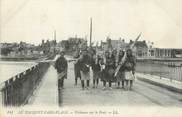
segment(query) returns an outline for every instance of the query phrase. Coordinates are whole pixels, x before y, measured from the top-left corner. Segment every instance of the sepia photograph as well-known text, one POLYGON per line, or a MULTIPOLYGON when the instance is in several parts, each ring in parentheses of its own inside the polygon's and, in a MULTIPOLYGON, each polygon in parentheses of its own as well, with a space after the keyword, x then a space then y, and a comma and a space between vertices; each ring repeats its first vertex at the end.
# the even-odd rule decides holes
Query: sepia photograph
POLYGON ((182 0, 0 0, 0 117, 84 117, 182 117, 182 11, 182 0))

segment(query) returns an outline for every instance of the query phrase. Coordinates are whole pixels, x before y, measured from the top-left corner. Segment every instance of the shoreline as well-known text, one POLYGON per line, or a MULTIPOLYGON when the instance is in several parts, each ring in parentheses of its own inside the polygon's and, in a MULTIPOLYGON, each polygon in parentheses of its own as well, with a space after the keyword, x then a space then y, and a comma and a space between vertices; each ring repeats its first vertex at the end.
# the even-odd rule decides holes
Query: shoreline
POLYGON ((0 58, 0 61, 30 61, 34 60, 32 61, 37 60, 41 58, 26 58, 22 57, 24 58, 15 57, 11 58, 12 57, 8 57, 6 58, 0 58))
POLYGON ((51 59, 55 57, 54 55, 48 55, 46 56, 32 57, 12 57, 2 56, 0 57, 0 61, 34 61, 46 59, 51 59))

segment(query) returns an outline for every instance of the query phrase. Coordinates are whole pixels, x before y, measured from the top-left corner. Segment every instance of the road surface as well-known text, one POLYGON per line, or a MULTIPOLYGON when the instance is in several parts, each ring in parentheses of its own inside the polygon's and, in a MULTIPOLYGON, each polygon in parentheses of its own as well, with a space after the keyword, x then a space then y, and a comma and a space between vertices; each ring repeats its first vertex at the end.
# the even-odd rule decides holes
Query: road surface
POLYGON ((131 91, 127 91, 123 89, 117 89, 115 84, 112 85, 113 89, 112 90, 106 89, 107 90, 102 90, 102 82, 99 82, 99 86, 96 90, 92 88, 92 83, 91 81, 90 88, 91 89, 86 90, 82 90, 81 86, 80 81, 79 81, 77 86, 74 86, 74 72, 73 63, 75 62, 69 62, 68 67, 68 79, 65 80, 64 88, 60 91, 58 91, 57 86, 57 76, 56 71, 53 66, 50 67, 45 75, 42 80, 42 81, 32 97, 30 103, 28 103, 32 105, 57 106, 65 107, 80 106, 133 106, 148 106, 169 107, 182 107, 182 94, 177 93, 170 91, 167 90, 167 89, 156 86, 137 80, 136 79, 134 83, 133 90, 131 91))

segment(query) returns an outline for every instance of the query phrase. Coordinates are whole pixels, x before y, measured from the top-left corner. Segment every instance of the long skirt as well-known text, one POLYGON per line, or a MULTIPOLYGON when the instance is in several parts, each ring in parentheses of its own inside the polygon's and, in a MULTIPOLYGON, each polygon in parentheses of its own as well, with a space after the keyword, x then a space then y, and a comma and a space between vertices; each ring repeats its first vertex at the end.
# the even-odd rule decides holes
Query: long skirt
POLYGON ((124 81, 125 79, 125 72, 123 71, 119 71, 116 77, 116 82, 124 81))
POLYGON ((114 72, 115 74, 114 70, 115 71, 113 68, 106 68, 106 69, 102 71, 101 81, 111 82, 115 82, 116 80, 116 78, 114 78, 114 72))
POLYGON ((81 80, 90 80, 90 72, 91 71, 87 72, 80 71, 81 75, 81 80))
POLYGON ((80 70, 78 66, 78 65, 75 64, 74 67, 75 78, 79 78, 77 77, 81 78, 80 70))
POLYGON ((100 78, 100 71, 93 71, 93 79, 95 80, 100 78))
POLYGON ((125 79, 128 80, 134 80, 135 78, 135 77, 132 73, 132 71, 125 71, 125 79))

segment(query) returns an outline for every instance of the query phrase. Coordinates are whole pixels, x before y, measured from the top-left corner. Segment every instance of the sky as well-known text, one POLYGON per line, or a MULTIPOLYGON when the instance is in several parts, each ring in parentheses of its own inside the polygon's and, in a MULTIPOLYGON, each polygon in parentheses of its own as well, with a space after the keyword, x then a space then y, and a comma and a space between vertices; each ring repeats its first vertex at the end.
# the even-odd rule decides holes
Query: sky
POLYGON ((0 13, 0 42, 17 42, 24 41, 30 43, 37 44, 41 43, 41 39, 53 39, 53 33, 55 29, 57 33, 57 41, 65 40, 69 37, 77 36, 78 37, 87 37, 89 40, 89 25, 90 19, 92 16, 93 24, 93 41, 97 41, 106 40, 107 35, 112 39, 119 39, 119 37, 126 39, 128 41, 137 37, 140 32, 142 33, 140 40, 144 40, 148 41, 153 42, 155 47, 166 48, 182 48, 182 0, 1 0, 0 13))

